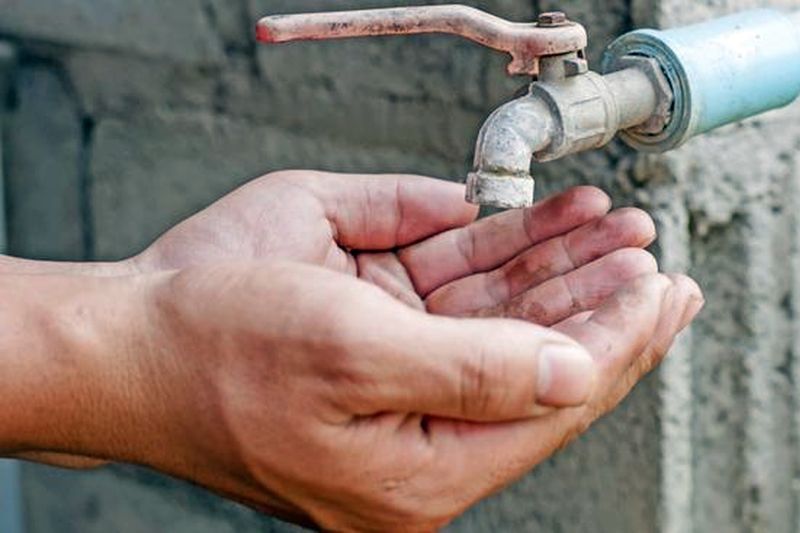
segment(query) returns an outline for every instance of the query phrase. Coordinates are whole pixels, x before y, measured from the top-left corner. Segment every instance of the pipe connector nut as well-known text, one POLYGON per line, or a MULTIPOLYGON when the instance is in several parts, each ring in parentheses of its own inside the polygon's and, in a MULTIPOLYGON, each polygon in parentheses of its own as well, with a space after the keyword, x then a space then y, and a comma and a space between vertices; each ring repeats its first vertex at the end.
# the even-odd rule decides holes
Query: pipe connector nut
POLYGON ((604 66, 604 74, 607 74, 633 68, 637 69, 644 73, 650 81, 656 94, 657 103, 655 111, 649 120, 622 133, 623 138, 627 135, 654 135, 662 132, 670 121, 674 102, 674 95, 670 83, 657 60, 649 57, 628 55, 620 57, 611 58, 604 66))

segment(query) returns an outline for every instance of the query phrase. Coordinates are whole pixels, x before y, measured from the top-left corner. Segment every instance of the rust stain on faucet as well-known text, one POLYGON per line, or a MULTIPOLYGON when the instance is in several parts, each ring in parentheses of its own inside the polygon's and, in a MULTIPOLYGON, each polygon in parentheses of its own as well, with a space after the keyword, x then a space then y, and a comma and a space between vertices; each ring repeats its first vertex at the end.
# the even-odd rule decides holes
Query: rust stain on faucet
POLYGON ((512 56, 512 61, 508 68, 509 75, 537 75, 539 71, 539 57, 556 55, 583 50, 587 45, 587 33, 583 26, 563 18, 558 24, 510 22, 475 8, 461 5, 440 5, 412 7, 269 16, 264 18, 257 24, 257 39, 266 43, 281 43, 305 40, 320 40, 375 36, 409 35, 433 33, 441 33, 457 35, 498 51, 506 52, 512 56))

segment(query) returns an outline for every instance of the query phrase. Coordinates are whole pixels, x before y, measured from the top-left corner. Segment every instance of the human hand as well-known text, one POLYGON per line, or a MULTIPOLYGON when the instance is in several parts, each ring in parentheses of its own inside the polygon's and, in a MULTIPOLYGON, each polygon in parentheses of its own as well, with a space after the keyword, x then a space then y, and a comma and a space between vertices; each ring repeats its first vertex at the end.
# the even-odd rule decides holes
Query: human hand
MULTIPOLYGON (((169 269, 236 259, 271 261, 289 259, 319 265, 366 279, 415 308, 425 308, 434 313, 457 316, 493 316, 525 319, 546 325, 597 307, 609 295, 636 276, 657 271, 655 260, 640 248, 652 243, 655 233, 651 219, 641 210, 623 209, 607 215, 611 202, 600 190, 588 187, 576 188, 539 203, 534 209, 501 214, 472 224, 477 209, 463 201, 463 186, 412 176, 349 176, 311 172, 283 172, 254 181, 168 232, 144 253, 120 264, 92 265, 94 274, 113 275, 169 269)), ((66 467, 96 467, 105 463, 89 458, 39 453, 19 457, 66 467)), ((46 264, 45 272, 61 266, 46 264)), ((34 264, 38 273, 44 266, 34 264)))
MULTIPOLYGON (((114 358, 116 383, 127 395, 102 404, 116 404, 117 414, 105 420, 112 431, 98 431, 93 434, 114 437, 110 443, 105 436, 74 445, 56 445, 28 448, 26 453, 61 453, 144 463, 177 476, 185 477, 258 508, 327 524, 354 524, 353 527, 404 522, 424 528, 446 522, 469 505, 538 463, 620 400, 641 375, 659 360, 678 330, 692 318, 701 301, 695 285, 684 278, 646 277, 620 293, 595 313, 590 312, 603 298, 581 300, 572 294, 582 278, 591 287, 592 277, 559 266, 555 259, 569 257, 571 265, 579 265, 602 253, 602 248, 629 239, 649 242, 651 223, 637 211, 625 211, 615 220, 638 220, 642 223, 615 225, 611 217, 557 236, 554 229, 516 259, 494 272, 495 280, 521 279, 508 275, 516 270, 522 279, 537 274, 557 290, 538 295, 539 301, 563 312, 546 314, 541 323, 558 323, 555 328, 581 341, 596 360, 594 373, 585 369, 580 357, 566 357, 565 372, 538 370, 543 357, 538 347, 554 340, 553 333, 522 322, 452 319, 425 314, 405 298, 387 298, 391 283, 365 284, 331 269, 319 270, 294 264, 277 273, 268 262, 222 274, 200 269, 177 274, 180 282, 161 283, 159 304, 129 320, 112 336, 121 347, 108 352, 125 352, 124 361, 135 361, 133 369, 118 369, 120 358, 114 358), (413 450, 419 442, 401 432, 400 445, 391 445, 398 419, 407 420, 425 436, 437 434, 440 442, 449 445, 422 456, 435 474, 424 477, 419 455, 413 454, 397 468, 411 468, 420 475, 407 478, 421 491, 373 491, 376 476, 386 475, 369 461, 347 465, 353 471, 337 471, 343 481, 354 476, 365 482, 349 492, 336 485, 315 486, 314 481, 331 482, 326 478, 292 478, 296 464, 288 464, 289 472, 280 470, 283 455, 268 453, 266 439, 273 437, 289 448, 303 451, 300 441, 321 447, 319 455, 300 453, 294 463, 316 457, 330 462, 315 467, 336 468, 345 453, 341 442, 361 444, 364 450, 380 449, 374 439, 387 436, 383 445, 399 451, 410 441, 413 450), (421 389, 452 401, 464 414, 411 404, 395 403, 392 408, 371 412, 368 392, 375 388, 410 388, 413 380, 405 374, 388 376, 385 387, 378 387, 368 372, 358 374, 365 382, 352 387, 329 387, 330 381, 342 383, 326 369, 324 354, 353 354, 343 359, 342 375, 349 384, 349 371, 395 368, 376 354, 388 355, 415 365, 414 379, 427 376, 424 362, 449 361, 462 371, 451 371, 450 388, 440 386, 435 372, 433 384, 422 379, 421 389), (342 416, 368 421, 363 438, 345 432, 326 445, 330 420, 308 408, 331 402, 340 405, 335 393, 365 401, 346 404, 342 416), (279 362, 308 361, 307 379, 295 379, 269 354, 277 346, 288 346, 288 353, 277 350, 279 362), (423 330, 442 340, 435 347, 450 355, 431 358, 428 354, 437 352, 424 343, 415 355, 399 349, 421 345, 423 330), (281 433, 284 423, 274 425, 275 417, 292 417, 293 409, 300 422, 305 414, 309 425, 298 424, 298 433, 281 433), (599 229, 616 229, 609 238, 586 238, 599 229), (291 393, 297 383, 311 383, 310 393, 291 393), (277 414, 265 401, 285 396, 288 403, 278 403, 277 414), (586 377, 594 375, 594 393, 585 392, 586 377), (584 405, 548 413, 540 408, 576 405, 584 405), (215 399, 232 403, 230 413, 213 403, 215 399), (447 472, 435 469, 433 462, 451 463, 447 472), (430 504, 409 512, 410 501, 430 504), (468 490, 454 491, 456 477, 468 490), (282 337, 287 324, 295 336, 282 337), (397 319, 402 316, 410 317, 405 328, 397 319), (270 387, 273 367, 278 383, 270 387), (637 226, 641 228, 627 235, 624 229, 637 226), (477 352, 454 349, 478 346, 477 352), (267 434, 246 432, 261 427, 267 434), (537 376, 550 376, 542 386, 537 376), (543 268, 531 268, 544 258, 543 268), (119 427, 127 417, 128 429, 119 427), (145 337, 131 340, 131 333, 145 337), (197 302, 215 302, 204 307, 197 302), (565 311, 568 319, 558 322, 565 311), (274 465, 276 474, 266 470, 274 465), (429 496, 433 490, 439 499, 429 496)), ((417 237, 393 256, 412 272, 427 272, 412 265, 430 262, 441 267, 460 266, 445 259, 463 257, 478 259, 498 255, 534 242, 529 232, 507 231, 523 221, 512 213, 463 229, 448 230, 429 239, 417 237), (458 247, 466 234, 475 237, 475 231, 512 237, 497 240, 487 255, 458 247)), ((536 318, 517 302, 536 302, 527 290, 494 307, 465 308, 474 299, 448 299, 448 295, 468 294, 476 286, 490 287, 491 264, 472 262, 466 276, 439 285, 432 281, 428 290, 421 289, 418 278, 411 284, 420 300, 426 291, 425 306, 440 305, 451 315, 503 313, 505 306, 518 309, 520 318, 536 318), (443 304, 435 304, 437 294, 443 304)), ((547 228, 547 221, 565 218, 542 216, 561 201, 551 201, 522 217, 546 221, 536 228, 547 228)), ((369 272, 392 252, 367 252, 353 258, 360 265, 361 255, 369 257, 361 270, 369 272)), ((341 224, 336 227, 343 238, 358 236, 357 225, 341 224)), ((651 263, 644 252, 622 250, 643 260, 624 264, 651 263)), ((571 193, 605 199, 594 190, 583 188, 571 193)), ((115 297, 114 304, 136 302, 136 298, 115 297)), ((426 396, 411 388, 414 400, 425 401, 426 396)), ((609 293, 622 282, 613 278, 609 293)), ((396 230, 376 234, 402 235, 396 230)), ((115 316, 114 312, 89 315, 115 316)), ((568 342, 566 337, 558 337, 558 343, 568 342)), ((467 242, 485 242, 480 237, 467 242)), ((88 293, 81 290, 82 303, 88 293)), ((576 205, 567 201, 560 207, 576 205)), ((134 284, 144 284, 139 276, 134 284)))
POLYGON ((416 176, 353 176, 305 171, 280 172, 251 182, 175 228, 140 255, 127 262, 129 269, 151 272, 232 260, 295 261, 324 267, 370 281, 410 306, 439 314, 514 317, 549 325, 574 314, 597 307, 604 299, 633 278, 658 271, 654 259, 642 249, 655 239, 655 228, 649 216, 639 209, 624 209, 608 214, 611 205, 608 196, 594 187, 578 187, 538 203, 533 209, 503 213, 474 223, 478 208, 463 202, 464 186, 416 176))
POLYGON ((444 525, 479 500, 521 476, 586 429, 590 423, 613 408, 645 373, 660 361, 676 335, 697 313, 703 300, 695 284, 686 278, 651 275, 636 280, 595 312, 572 318, 554 328, 566 335, 520 321, 442 318, 405 306, 369 284, 319 268, 288 264, 264 266, 223 266, 194 269, 160 279, 151 294, 147 321, 158 329, 135 338, 123 334, 118 344, 136 352, 120 359, 136 361, 134 368, 121 371, 138 376, 133 392, 119 408, 126 416, 115 415, 116 447, 92 452, 124 461, 137 462, 192 481, 258 509, 333 530, 430 530, 444 525), (580 362, 587 352, 595 362, 593 374, 580 362), (576 406, 541 413, 541 404, 576 406))

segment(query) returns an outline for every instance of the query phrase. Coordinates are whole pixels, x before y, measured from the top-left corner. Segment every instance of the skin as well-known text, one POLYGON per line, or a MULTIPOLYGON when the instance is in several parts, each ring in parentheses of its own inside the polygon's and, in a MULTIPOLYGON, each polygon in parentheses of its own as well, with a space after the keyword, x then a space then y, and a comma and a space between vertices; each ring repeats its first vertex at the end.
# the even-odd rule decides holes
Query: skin
POLYGON ((167 233, 139 256, 114 264, 52 264, 6 259, 0 263, 3 300, 0 317, 0 453, 64 466, 91 467, 110 460, 141 464, 196 483, 265 512, 333 530, 435 530, 548 458, 621 402, 638 381, 661 361, 678 333, 688 325, 703 305, 701 291, 688 277, 658 275, 656 261, 643 249, 656 238, 652 220, 639 209, 611 211, 608 196, 591 187, 575 188, 525 211, 510 212, 476 222, 477 209, 463 202, 463 186, 415 176, 351 176, 288 171, 253 181, 167 233))

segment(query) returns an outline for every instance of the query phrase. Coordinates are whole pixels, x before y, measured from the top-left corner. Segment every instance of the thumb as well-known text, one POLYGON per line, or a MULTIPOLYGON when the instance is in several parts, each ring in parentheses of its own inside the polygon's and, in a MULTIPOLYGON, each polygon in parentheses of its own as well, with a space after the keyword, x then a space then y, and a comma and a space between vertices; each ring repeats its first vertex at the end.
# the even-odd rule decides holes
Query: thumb
POLYGON ((485 319, 473 320, 436 317, 419 313, 408 313, 407 318, 394 321, 389 346, 402 348, 385 350, 379 366, 383 373, 380 380, 378 412, 403 412, 479 422, 495 422, 530 418, 541 412, 543 407, 569 407, 581 405, 587 401, 593 391, 596 373, 594 361, 587 351, 573 340, 554 331, 520 321, 485 319))

